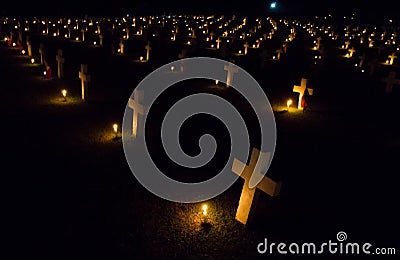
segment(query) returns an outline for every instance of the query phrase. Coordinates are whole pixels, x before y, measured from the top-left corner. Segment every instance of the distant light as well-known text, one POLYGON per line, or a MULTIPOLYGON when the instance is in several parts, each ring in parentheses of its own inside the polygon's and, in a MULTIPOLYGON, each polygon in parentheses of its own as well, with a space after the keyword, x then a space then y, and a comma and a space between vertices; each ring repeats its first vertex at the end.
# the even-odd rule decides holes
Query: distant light
POLYGON ((140 61, 143 61, 144 59, 144 57, 142 55, 140 58, 140 61))
POLYGON ((170 71, 172 71, 176 70, 175 69, 174 65, 173 67, 172 65, 170 69, 172 70, 170 71))
POLYGON ((270 6, 271 9, 275 9, 277 7, 277 3, 276 2, 272 2, 270 5, 270 6))
POLYGON ((118 124, 113 124, 113 129, 114 133, 117 133, 118 131, 118 124))
POLYGON ((66 98, 67 92, 67 90, 63 89, 61 92, 63 97, 66 98))
POLYGON ((35 62, 34 58, 30 58, 32 59, 30 60, 32 64, 35 62))

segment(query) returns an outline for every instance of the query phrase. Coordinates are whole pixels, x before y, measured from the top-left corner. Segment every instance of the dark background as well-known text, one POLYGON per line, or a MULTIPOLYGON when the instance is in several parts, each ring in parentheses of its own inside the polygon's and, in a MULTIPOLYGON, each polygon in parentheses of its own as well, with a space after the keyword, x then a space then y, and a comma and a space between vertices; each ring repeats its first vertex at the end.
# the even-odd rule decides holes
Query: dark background
POLYGON ((306 0, 299 1, 295 0, 277 0, 278 8, 273 11, 269 9, 270 0, 248 0, 244 1, 212 0, 202 0, 198 1, 176 0, 161 1, 159 0, 104 1, 54 0, 44 0, 40 1, 29 1, 25 4, 18 1, 2 1, 0 7, 1 15, 26 15, 37 16, 44 15, 48 16, 71 15, 107 15, 105 16, 132 14, 173 14, 185 13, 196 14, 220 14, 255 15, 267 15, 273 13, 285 15, 322 15, 330 13, 335 14, 350 14, 354 12, 363 17, 368 18, 381 19, 386 15, 396 15, 395 8, 393 8, 393 2, 386 0, 377 1, 345 0, 326 1, 306 0))

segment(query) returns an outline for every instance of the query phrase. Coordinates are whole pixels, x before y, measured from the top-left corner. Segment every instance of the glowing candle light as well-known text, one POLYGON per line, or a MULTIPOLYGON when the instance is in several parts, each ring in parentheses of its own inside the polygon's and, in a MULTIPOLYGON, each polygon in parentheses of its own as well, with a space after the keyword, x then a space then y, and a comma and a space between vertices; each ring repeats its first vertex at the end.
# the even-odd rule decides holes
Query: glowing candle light
POLYGON ((118 124, 113 124, 113 130, 116 135, 118 132, 118 124))
POLYGON ((202 205, 203 215, 207 215, 208 211, 207 213, 208 208, 207 204, 204 204, 202 205))
POLYGON ((290 98, 287 102, 287 110, 289 111, 290 106, 294 103, 293 102, 290 98))
POLYGON ((35 62, 34 58, 31 58, 30 62, 31 60, 31 64, 33 64, 35 62))

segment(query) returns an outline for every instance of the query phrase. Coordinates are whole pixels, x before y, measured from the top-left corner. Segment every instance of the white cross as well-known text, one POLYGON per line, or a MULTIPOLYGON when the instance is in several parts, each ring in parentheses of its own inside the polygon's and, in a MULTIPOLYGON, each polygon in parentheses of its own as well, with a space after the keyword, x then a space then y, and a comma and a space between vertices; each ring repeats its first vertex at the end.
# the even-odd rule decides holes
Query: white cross
POLYGON ((84 43, 85 39, 85 29, 83 28, 81 30, 82 36, 82 40, 84 43))
POLYGON ((151 48, 150 46, 150 42, 149 41, 145 48, 147 50, 146 57, 147 62, 149 59, 150 52, 151 48))
POLYGON ((363 67, 364 61, 365 63, 366 56, 365 52, 363 55, 359 57, 360 59, 359 67, 363 67))
POLYGON ((388 57, 390 60, 389 64, 392 65, 393 65, 394 61, 397 57, 394 52, 393 54, 388 56, 388 57))
POLYGON ((42 44, 40 44, 39 53, 40 53, 41 63, 43 66, 44 62, 44 53, 45 55, 44 45, 42 44))
POLYGON ((81 80, 82 98, 83 101, 85 101, 87 95, 88 89, 88 84, 86 83, 90 82, 91 78, 90 75, 87 74, 87 65, 85 64, 81 64, 81 71, 79 71, 79 77, 81 80))
POLYGON ((305 92, 307 88, 308 80, 303 78, 301 81, 301 86, 294 85, 293 92, 298 93, 299 93, 298 105, 298 109, 301 110, 303 109, 302 102, 301 102, 303 98, 305 92))
POLYGON ((212 31, 210 34, 210 40, 213 40, 214 33, 212 31))
POLYGON ((220 47, 220 45, 221 41, 219 37, 216 41, 217 45, 217 49, 221 48, 220 47))
POLYGON ((383 81, 387 83, 386 88, 385 90, 386 94, 392 94, 393 86, 396 85, 400 85, 400 80, 398 79, 396 79, 396 72, 390 72, 388 78, 384 78, 383 81))
POLYGON ((244 54, 247 55, 249 45, 247 41, 243 46, 244 46, 245 50, 244 48, 244 54))
POLYGON ((29 41, 27 41, 27 45, 28 55, 30 57, 32 57, 32 47, 29 41))
POLYGON ((229 65, 225 65, 223 69, 227 71, 227 79, 226 83, 227 87, 230 87, 233 80, 233 75, 236 73, 238 73, 238 68, 233 66, 231 63, 229 65))
POLYGON ((120 50, 120 54, 122 54, 123 56, 124 52, 124 44, 122 40, 121 40, 119 44, 120 50))
POLYGON ((134 99, 130 98, 128 102, 128 107, 132 109, 133 110, 132 119, 132 132, 133 138, 136 138, 138 130, 138 116, 139 114, 143 116, 145 115, 146 111, 145 112, 145 108, 141 103, 143 102, 144 96, 144 91, 142 90, 136 90, 135 88, 134 95, 134 99))
POLYGON ((345 44, 345 49, 348 49, 351 42, 350 41, 346 41, 345 44))
POLYGON ((277 55, 277 59, 280 60, 281 55, 282 51, 282 49, 278 49, 277 51, 276 49, 276 53, 279 55, 277 55))
POLYGON ((101 34, 99 34, 100 47, 101 46, 103 45, 103 40, 104 36, 101 34))
POLYGON ((271 153, 260 153, 260 151, 254 148, 253 148, 250 160, 249 165, 247 165, 240 161, 235 158, 233 162, 232 171, 233 172, 238 175, 245 180, 241 194, 236 214, 236 219, 243 224, 247 223, 256 189, 258 188, 267 194, 273 197, 279 195, 281 186, 281 182, 276 182, 264 175, 267 169, 264 169, 271 157, 271 153))
POLYGON ((349 58, 353 57, 353 55, 356 51, 353 46, 352 49, 349 50, 349 55, 348 56, 349 58))
POLYGON ((58 52, 56 56, 56 60, 58 64, 58 77, 59 79, 63 77, 63 68, 64 58, 62 57, 63 55, 63 51, 60 49, 58 49, 58 52))

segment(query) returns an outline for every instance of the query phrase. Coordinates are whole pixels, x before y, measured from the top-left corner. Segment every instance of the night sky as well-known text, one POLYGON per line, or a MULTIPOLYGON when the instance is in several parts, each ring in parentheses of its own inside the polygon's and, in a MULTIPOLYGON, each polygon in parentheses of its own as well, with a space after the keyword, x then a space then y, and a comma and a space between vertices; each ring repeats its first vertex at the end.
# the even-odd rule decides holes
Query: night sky
MULTIPOLYGON (((99 1, 93 2, 74 0, 44 0, 40 1, 30 1, 26 4, 19 1, 1 1, 1 15, 24 15, 37 16, 44 15, 48 16, 71 15, 115 15, 117 16, 129 13, 133 15, 138 14, 168 14, 172 13, 177 14, 181 13, 200 14, 227 14, 250 15, 267 15, 271 13, 268 7, 272 0, 248 0, 244 1, 214 0, 189 1, 179 0, 169 0, 165 1, 159 0, 121 0, 111 1, 106 5, 99 1)), ((300 15, 323 15, 328 13, 339 14, 337 13, 349 14, 352 12, 357 12, 361 15, 366 16, 372 16, 378 19, 385 14, 395 14, 395 8, 390 8, 390 1, 386 0, 374 1, 350 0, 319 0, 304 0, 300 1, 296 0, 278 0, 278 9, 274 11, 281 14, 300 15)))

